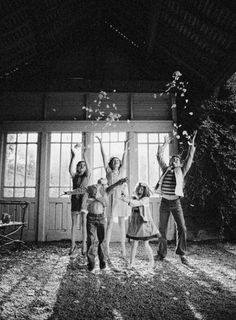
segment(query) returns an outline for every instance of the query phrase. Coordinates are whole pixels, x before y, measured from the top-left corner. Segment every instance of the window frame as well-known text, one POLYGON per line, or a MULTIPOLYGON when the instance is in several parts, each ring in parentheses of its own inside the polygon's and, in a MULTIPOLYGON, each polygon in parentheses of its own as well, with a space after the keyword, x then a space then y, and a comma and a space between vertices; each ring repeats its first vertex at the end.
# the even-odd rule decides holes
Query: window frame
POLYGON ((1 177, 2 175, 1 184, 1 198, 6 199, 21 199, 19 200, 28 199, 36 199, 38 194, 39 171, 39 159, 40 151, 39 153, 41 140, 40 134, 37 130, 33 131, 19 130, 13 131, 7 131, 2 134, 2 150, 3 150, 1 159, 1 177), (14 176, 14 184, 11 186, 5 186, 6 163, 7 145, 11 145, 9 144, 21 145, 25 144, 26 146, 25 158, 27 159, 28 144, 36 144, 36 158, 35 181, 35 186, 26 186, 26 172, 27 160, 25 164, 24 182, 24 186, 16 186, 15 183, 16 168, 17 158, 17 146, 15 152, 15 158, 14 163, 15 161, 14 176), (18 142, 18 135, 24 133, 27 135, 27 142, 18 142), (37 135, 37 142, 28 142, 28 135, 33 133, 37 135), (16 134, 17 136, 16 142, 7 142, 7 138, 9 134, 16 134), (13 196, 4 196, 4 188, 13 188, 13 196), (15 196, 15 190, 23 187, 24 191, 24 196, 15 196), (34 197, 26 196, 26 190, 27 188, 36 190, 35 191, 34 197))

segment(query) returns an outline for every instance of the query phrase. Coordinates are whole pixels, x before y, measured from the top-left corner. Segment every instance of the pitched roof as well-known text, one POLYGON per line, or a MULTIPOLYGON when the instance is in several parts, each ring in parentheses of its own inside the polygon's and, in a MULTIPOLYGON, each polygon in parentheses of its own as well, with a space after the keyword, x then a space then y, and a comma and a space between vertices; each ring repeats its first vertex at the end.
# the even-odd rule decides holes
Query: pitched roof
MULTIPOLYGON (((73 76, 88 79, 110 76, 103 74, 105 69, 100 66, 106 63, 111 53, 117 57, 116 61, 126 58, 128 63, 132 62, 134 71, 129 77, 145 80, 167 80, 173 71, 180 70, 191 81, 199 86, 214 87, 226 80, 236 71, 236 14, 233 1, 205 0, 110 0, 103 1, 86 0, 1 0, 0 5, 0 51, 1 55, 0 64, 0 78, 5 79, 14 79, 23 74, 32 75, 37 75, 45 73, 53 75, 56 63, 62 63, 61 69, 63 69, 63 60, 73 52, 85 58, 89 54, 92 58, 85 69, 83 59, 79 59, 78 63, 82 66, 73 76)), ((111 78, 113 68, 109 63, 111 78)))

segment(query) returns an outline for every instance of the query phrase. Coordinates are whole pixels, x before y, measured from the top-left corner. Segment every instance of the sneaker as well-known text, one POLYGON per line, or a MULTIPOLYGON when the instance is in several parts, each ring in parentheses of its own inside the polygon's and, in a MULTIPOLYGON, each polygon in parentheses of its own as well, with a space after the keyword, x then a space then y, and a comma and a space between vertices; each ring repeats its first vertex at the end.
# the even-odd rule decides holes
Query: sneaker
POLYGON ((154 260, 157 261, 163 261, 164 260, 164 256, 163 258, 160 254, 158 254, 154 256, 154 260))
POLYGON ((181 262, 185 265, 189 266, 189 262, 185 256, 180 256, 181 262))
POLYGON ((75 245, 74 247, 70 249, 69 254, 70 257, 72 258, 76 256, 77 256, 78 252, 77 251, 77 246, 75 245))
POLYGON ((87 265, 88 271, 92 272, 95 268, 95 266, 89 264, 87 265))
POLYGON ((100 268, 101 270, 106 269, 106 263, 104 262, 102 263, 100 263, 100 268))

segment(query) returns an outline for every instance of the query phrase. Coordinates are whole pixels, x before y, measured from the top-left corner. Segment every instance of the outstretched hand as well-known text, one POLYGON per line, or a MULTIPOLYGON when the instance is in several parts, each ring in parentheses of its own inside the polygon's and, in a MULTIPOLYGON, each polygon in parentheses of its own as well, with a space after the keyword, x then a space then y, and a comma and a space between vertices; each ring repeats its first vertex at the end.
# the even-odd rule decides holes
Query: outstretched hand
POLYGON ((97 136, 95 136, 95 139, 96 137, 99 142, 100 144, 101 142, 101 138, 100 138, 97 136))
POLYGON ((122 178, 118 181, 120 185, 124 184, 124 183, 128 182, 128 178, 126 177, 127 178, 122 178))
POLYGON ((170 143, 173 139, 174 138, 172 135, 172 137, 168 135, 167 134, 164 138, 164 144, 166 144, 170 143))
POLYGON ((195 144, 195 139, 197 135, 197 130, 196 129, 193 133, 193 136, 190 142, 192 146, 193 145, 195 144))
POLYGON ((78 153, 80 148, 81 148, 81 144, 77 143, 78 144, 73 145, 71 149, 71 152, 73 156, 78 153))

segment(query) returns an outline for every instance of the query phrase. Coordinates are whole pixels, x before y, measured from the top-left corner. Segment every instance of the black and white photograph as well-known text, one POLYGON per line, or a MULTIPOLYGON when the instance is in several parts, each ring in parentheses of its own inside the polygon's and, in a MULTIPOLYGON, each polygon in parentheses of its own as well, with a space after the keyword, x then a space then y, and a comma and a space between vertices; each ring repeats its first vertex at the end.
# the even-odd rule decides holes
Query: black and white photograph
POLYGON ((236 6, 233 0, 0 0, 0 320, 236 320, 236 6))

